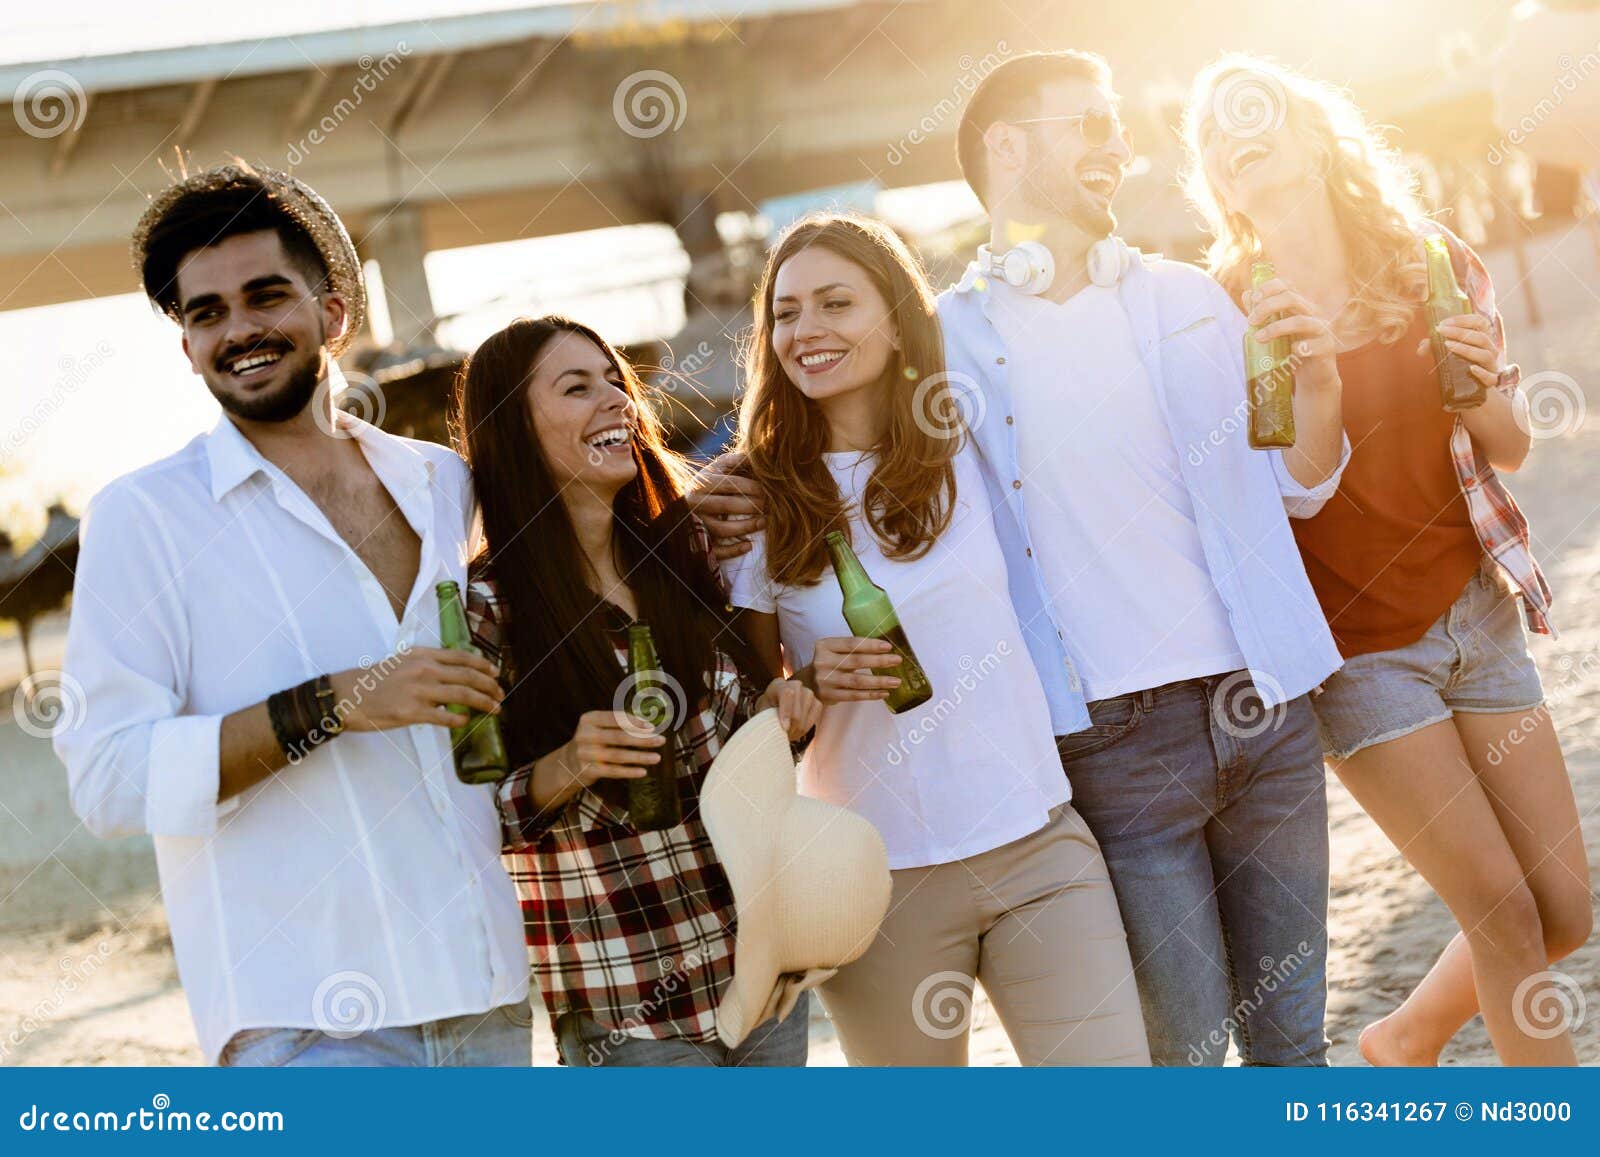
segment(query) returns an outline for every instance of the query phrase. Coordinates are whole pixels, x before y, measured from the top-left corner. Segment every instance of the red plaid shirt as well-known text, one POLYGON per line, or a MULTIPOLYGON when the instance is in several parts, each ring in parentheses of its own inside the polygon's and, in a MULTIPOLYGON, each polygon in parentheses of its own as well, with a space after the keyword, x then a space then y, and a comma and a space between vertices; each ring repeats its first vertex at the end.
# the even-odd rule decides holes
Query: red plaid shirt
MULTIPOLYGON (((1529 522, 1490 464, 1479 457, 1463 420, 1457 416, 1450 442, 1450 450, 1457 477, 1482 549, 1511 577, 1521 596, 1529 630, 1552 636, 1556 634, 1549 616, 1553 594, 1532 552, 1529 522)), ((1519 391, 1520 368, 1507 362, 1505 333, 1489 274, 1473 250, 1442 226, 1424 221, 1414 226, 1420 235, 1442 234, 1447 241, 1457 279, 1476 312, 1489 320, 1500 355, 1501 372, 1498 388, 1513 396, 1519 391)))
MULTIPOLYGON (((729 734, 745 720, 759 691, 746 684, 732 660, 719 650, 715 669, 704 680, 709 689, 675 737, 684 821, 671 829, 641 832, 631 827, 626 812, 587 787, 554 812, 542 812, 530 797, 532 763, 516 768, 498 787, 506 866, 520 897, 533 973, 554 1023, 565 1012, 580 1012, 611 1031, 642 1038, 683 1038, 703 1043, 716 1039, 716 1009, 733 969, 735 914, 732 890, 698 813, 698 799, 705 775, 729 734)), ((468 584, 467 617, 476 644, 501 666, 501 682, 514 686, 509 653, 501 654, 505 610, 491 584, 481 579, 468 584)), ((613 605, 610 611, 621 675, 626 669, 626 615, 613 605)))

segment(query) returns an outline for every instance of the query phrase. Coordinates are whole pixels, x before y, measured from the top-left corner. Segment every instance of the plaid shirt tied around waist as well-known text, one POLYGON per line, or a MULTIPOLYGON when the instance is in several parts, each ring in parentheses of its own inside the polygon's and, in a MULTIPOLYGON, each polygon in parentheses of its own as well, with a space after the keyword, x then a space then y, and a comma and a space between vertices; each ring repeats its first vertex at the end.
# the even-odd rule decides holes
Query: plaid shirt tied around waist
MULTIPOLYGON (((1476 533, 1483 550, 1512 580, 1522 601, 1529 630, 1554 637, 1556 632, 1550 616, 1553 595, 1542 570, 1533 556, 1529 523, 1491 465, 1478 456, 1464 422, 1457 416, 1450 441, 1451 459, 1476 533)), ((1507 364, 1505 331, 1489 274, 1477 254, 1448 230, 1431 222, 1419 222, 1414 226, 1419 235, 1441 234, 1446 240, 1458 282, 1476 312, 1490 321, 1502 369, 1497 387, 1513 396, 1520 390, 1520 368, 1507 364)))

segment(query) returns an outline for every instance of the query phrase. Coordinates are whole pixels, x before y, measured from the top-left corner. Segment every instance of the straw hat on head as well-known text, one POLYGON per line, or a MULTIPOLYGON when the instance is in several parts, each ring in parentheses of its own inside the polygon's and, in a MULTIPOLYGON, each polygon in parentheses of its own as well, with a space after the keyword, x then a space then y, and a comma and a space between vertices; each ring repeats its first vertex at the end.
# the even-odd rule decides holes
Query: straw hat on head
POLYGON ((700 813, 733 890, 737 924, 733 974, 716 1013, 719 1037, 729 1048, 739 1045, 759 1023, 791 1012, 801 993, 824 982, 870 947, 890 902, 891 882, 883 840, 870 822, 845 808, 797 795, 791 745, 774 709, 757 714, 729 738, 710 769, 701 790, 700 813))
MULTIPOLYGON (((229 191, 257 191, 309 236, 328 271, 328 289, 343 300, 347 317, 342 332, 327 345, 334 356, 343 353, 363 326, 366 313, 366 293, 361 261, 345 227, 328 203, 308 185, 286 172, 238 160, 196 173, 182 173, 177 181, 153 197, 134 230, 131 245, 134 268, 142 279, 150 236, 174 208, 190 198, 229 191)), ((151 286, 145 289, 154 298, 151 286)))

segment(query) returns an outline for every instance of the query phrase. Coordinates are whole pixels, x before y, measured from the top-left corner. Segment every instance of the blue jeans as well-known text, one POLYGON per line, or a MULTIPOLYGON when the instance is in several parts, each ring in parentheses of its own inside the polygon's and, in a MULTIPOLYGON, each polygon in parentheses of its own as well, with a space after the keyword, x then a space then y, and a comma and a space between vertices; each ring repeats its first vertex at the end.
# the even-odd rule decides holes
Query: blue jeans
POLYGON ((1092 727, 1057 739, 1064 767, 1073 787, 1073 804, 1099 841, 1122 911, 1154 1064, 1221 1065, 1231 1037, 1246 1065, 1326 1065, 1326 920, 1328 889, 1328 832, 1324 766, 1315 718, 1307 695, 1266 711, 1246 671, 1179 682, 1089 703, 1092 727))
POLYGON ((770 1019, 755 1027, 740 1045, 731 1049, 720 1042, 698 1043, 681 1038, 645 1039, 610 1032, 591 1019, 578 1013, 565 1013, 558 1019, 556 1031, 562 1059, 570 1067, 650 1067, 803 1067, 807 1063, 810 993, 805 991, 790 1014, 780 1021, 770 1019))
POLYGON ((347 1037, 335 1037, 317 1029, 289 1028, 248 1029, 234 1035, 224 1048, 218 1063, 228 1067, 530 1067, 532 1054, 532 1014, 527 1001, 479 1013, 453 1017, 419 1025, 382 1028, 347 1037))

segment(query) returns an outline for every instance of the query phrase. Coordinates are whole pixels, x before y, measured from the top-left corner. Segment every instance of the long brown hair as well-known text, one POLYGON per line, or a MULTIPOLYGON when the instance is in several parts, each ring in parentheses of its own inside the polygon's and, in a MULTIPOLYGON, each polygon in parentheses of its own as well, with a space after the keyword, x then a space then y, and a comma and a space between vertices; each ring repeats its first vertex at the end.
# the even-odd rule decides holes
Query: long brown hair
POLYGON ((662 667, 685 691, 687 711, 696 711, 718 646, 734 656, 750 679, 760 679, 752 658, 733 638, 724 609, 726 605, 682 495, 691 468, 668 446, 652 397, 629 362, 590 327, 560 316, 517 320, 485 340, 469 358, 458 379, 452 414, 453 439, 471 469, 483 519, 485 550, 472 562, 473 577, 487 576, 497 589, 515 684, 506 696, 502 715, 512 756, 520 762, 541 756, 568 739, 584 711, 611 709, 622 678, 601 600, 586 581, 587 565, 569 514, 541 448, 527 394, 528 381, 545 344, 564 332, 589 339, 616 369, 636 409, 632 453, 638 469, 634 481, 620 491, 613 504, 618 568, 636 597, 641 618, 650 624, 662 667))
POLYGON ((862 268, 887 303, 900 338, 900 350, 891 358, 881 385, 890 418, 861 502, 866 522, 888 558, 909 560, 922 557, 950 524, 955 496, 954 457, 965 434, 957 403, 946 380, 942 338, 932 293, 918 261, 890 228, 874 219, 848 214, 812 214, 795 223, 771 251, 757 296, 753 332, 746 358, 746 388, 739 410, 739 445, 747 457, 747 469, 765 492, 768 568, 773 581, 797 586, 816 582, 827 562, 825 534, 834 529, 850 536, 843 499, 823 457, 830 443, 829 427, 820 408, 790 381, 772 347, 775 278, 788 258, 811 246, 820 246, 862 268))
POLYGON ((1405 333, 1426 290, 1426 268, 1413 223, 1424 218, 1416 198, 1416 180, 1345 92, 1266 59, 1229 53, 1197 74, 1184 115, 1184 136, 1189 155, 1184 185, 1190 199, 1205 218, 1214 237, 1207 253, 1209 271, 1238 302, 1249 285, 1250 267, 1262 254, 1261 238, 1245 215, 1227 211, 1211 186, 1201 160, 1200 133, 1220 103, 1225 109, 1236 103, 1243 118, 1282 116, 1292 130, 1309 138, 1320 156, 1321 170, 1312 179, 1324 183, 1347 255, 1351 295, 1340 322, 1351 333, 1377 332, 1381 341, 1392 343, 1405 333))

